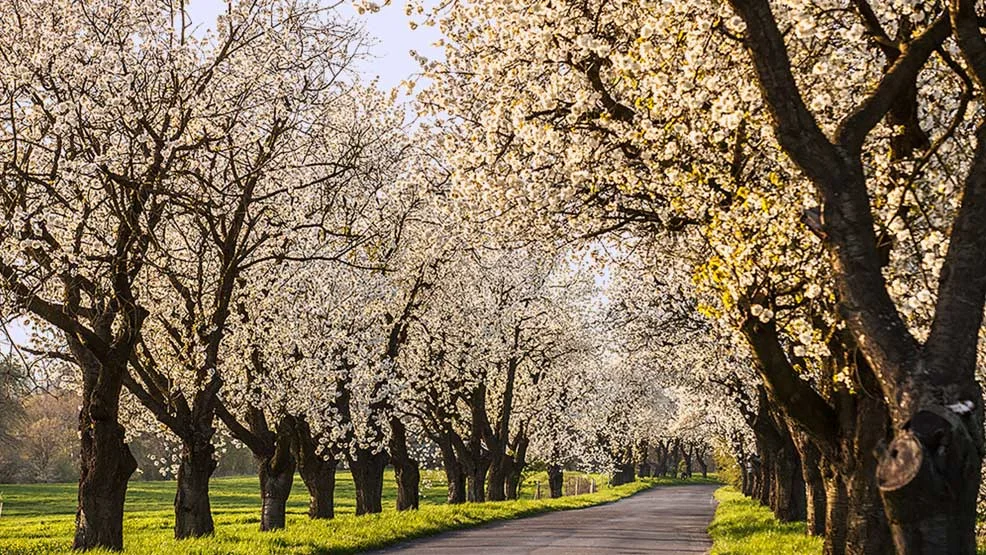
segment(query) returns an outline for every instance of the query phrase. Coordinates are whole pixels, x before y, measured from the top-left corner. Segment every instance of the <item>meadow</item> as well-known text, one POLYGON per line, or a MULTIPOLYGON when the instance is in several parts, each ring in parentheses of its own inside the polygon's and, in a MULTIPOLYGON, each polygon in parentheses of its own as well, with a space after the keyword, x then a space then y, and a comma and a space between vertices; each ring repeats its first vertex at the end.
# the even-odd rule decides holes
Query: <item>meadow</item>
MULTIPOLYGON (((124 525, 125 552, 143 554, 194 554, 353 553, 382 547, 401 541, 452 529, 555 510, 579 508, 616 500, 650 487, 674 482, 666 478, 647 479, 616 487, 608 487, 604 476, 592 476, 600 487, 596 493, 552 499, 534 500, 535 482, 541 481, 543 494, 547 495, 546 476, 542 473, 531 474, 525 481, 520 500, 494 503, 471 503, 453 506, 445 504, 446 486, 442 472, 422 472, 421 510, 406 512, 394 511, 396 492, 392 470, 387 472, 384 489, 384 513, 355 517, 355 493, 351 476, 345 470, 337 473, 336 518, 329 521, 310 521, 307 516, 307 491, 297 477, 287 507, 287 526, 285 530, 266 533, 259 532, 260 497, 257 477, 214 478, 210 492, 217 533, 210 538, 176 541, 172 537, 174 482, 131 482, 128 492, 124 525)), ((73 533, 76 484, 42 484, 16 485, 0 484, 3 506, 0 515, 0 555, 20 555, 69 552, 73 533)))

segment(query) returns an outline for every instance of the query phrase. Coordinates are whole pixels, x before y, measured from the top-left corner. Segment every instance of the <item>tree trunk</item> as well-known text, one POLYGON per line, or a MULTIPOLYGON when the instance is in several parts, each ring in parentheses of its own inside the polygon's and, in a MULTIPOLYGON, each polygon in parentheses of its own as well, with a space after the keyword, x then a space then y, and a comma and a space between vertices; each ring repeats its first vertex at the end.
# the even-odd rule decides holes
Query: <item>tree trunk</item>
POLYGON ((742 453, 736 457, 736 462, 740 476, 740 490, 742 494, 752 498, 751 491, 751 487, 750 468, 749 463, 745 454, 742 453))
MULTIPOLYGON (((76 531, 73 546, 74 550, 88 550, 98 548, 118 551, 123 549, 123 512, 128 480, 137 467, 137 463, 124 440, 124 429, 115 421, 95 420, 83 417, 82 448, 80 458, 80 476, 76 522, 76 531)), ((83 407, 83 416, 88 412, 87 407, 83 407)))
POLYGON ((650 476, 652 471, 649 461, 649 443, 645 440, 641 440, 638 445, 638 459, 637 476, 640 478, 644 478, 650 476))
POLYGON ((919 411, 909 422, 910 428, 898 432, 882 457, 877 472, 877 478, 897 552, 903 554, 948 553, 975 554, 976 502, 981 466, 976 444, 959 415, 947 409, 919 411))
POLYGON ((395 476, 397 484, 397 510, 415 510, 419 508, 420 491, 420 473, 418 461, 410 457, 407 446, 407 433, 406 426, 398 418, 391 418, 390 459, 395 471, 395 476))
POLYGON ((563 469, 561 465, 549 465, 547 469, 548 477, 548 482, 551 498, 561 498, 563 494, 564 477, 563 479, 563 469))
POLYGON ((526 453, 528 442, 522 427, 514 442, 512 456, 508 455, 506 468, 507 470, 505 483, 506 497, 511 500, 515 500, 519 498, 520 488, 522 480, 523 471, 526 466, 526 453))
POLYGON ((684 462, 684 466, 681 473, 681 478, 690 478, 692 473, 692 464, 693 454, 689 448, 684 448, 684 447, 680 449, 680 454, 684 462))
POLYGON ((466 474, 467 488, 467 500, 470 502, 485 502, 485 494, 486 474, 489 467, 489 463, 482 462, 478 462, 472 470, 466 474))
POLYGON ((337 461, 333 452, 318 453, 318 443, 312 434, 309 425, 302 418, 297 421, 297 442, 295 451, 298 464, 298 470, 309 493, 309 519, 334 519, 334 495, 337 461))
POLYGON ((420 483, 420 471, 417 461, 409 458, 405 458, 394 462, 395 475, 397 484, 397 510, 415 510, 419 508, 419 503, 420 495, 419 491, 420 483))
POLYGON ((356 490, 356 514, 360 515, 382 512, 382 494, 384 469, 388 458, 385 452, 372 453, 369 449, 359 448, 355 457, 350 457, 349 461, 356 490))
POLYGON ((256 456, 262 497, 261 520, 260 527, 261 531, 269 531, 284 528, 286 523, 286 503, 292 487, 296 464, 296 460, 293 453, 296 433, 294 417, 285 416, 278 423, 272 439, 272 444, 268 444, 269 450, 266 455, 256 456))
POLYGON ((439 438, 438 442, 442 456, 443 466, 447 478, 448 490, 447 500, 449 504, 460 504, 466 502, 466 477, 462 465, 456 457, 455 451, 450 437, 446 434, 439 438))
POLYGON ((337 461, 332 459, 317 465, 306 465, 306 469, 300 473, 309 493, 309 509, 308 514, 310 519, 334 519, 334 494, 336 479, 336 471, 337 461))
POLYGON ((807 503, 805 482, 803 477, 801 462, 790 436, 786 432, 786 426, 779 422, 779 430, 784 438, 783 448, 773 457, 774 467, 773 492, 771 496, 772 501, 771 506, 777 518, 782 522, 805 521, 807 516, 807 503), (781 431, 780 426, 785 428, 781 431))
POLYGON ((292 487, 295 468, 293 457, 288 457, 284 464, 272 466, 271 461, 261 461, 259 465, 259 474, 262 498, 261 521, 261 531, 269 531, 284 528, 286 523, 286 504, 292 487))
POLYGON ((866 471, 871 469, 858 469, 854 475, 846 476, 833 472, 826 479, 826 513, 823 551, 825 555, 891 555, 894 551, 890 530, 882 507, 878 489, 866 471))
POLYGON ((792 438, 800 456, 803 478, 806 488, 807 527, 809 535, 820 536, 825 535, 826 505, 827 494, 823 473, 827 464, 822 458, 821 453, 818 448, 807 435, 802 432, 792 429, 792 438))
POLYGON ((767 452, 763 452, 760 458, 760 463, 758 467, 758 489, 756 498, 763 506, 771 508, 771 493, 774 488, 773 484, 774 478, 773 467, 774 469, 773 454, 767 452))
POLYGON ((708 477, 708 464, 703 454, 697 454, 696 461, 700 468, 703 479, 708 477))
POLYGON ((508 471, 506 461, 506 455, 496 457, 489 469, 487 480, 487 499, 490 501, 502 501, 506 500, 506 481, 508 471))
POLYGON ((207 536, 214 533, 214 524, 212 516, 209 495, 209 484, 211 477, 217 466, 214 455, 215 449, 211 442, 212 430, 210 429, 204 438, 198 435, 199 441, 183 442, 180 463, 177 475, 177 490, 174 503, 176 519, 174 533, 176 539, 207 536))
POLYGON ((654 475, 659 476, 666 476, 668 471, 668 449, 666 442, 662 441, 658 443, 656 451, 656 462, 654 475))
POLYGON ((123 549, 123 513, 128 481, 138 465, 125 441, 125 431, 118 421, 119 405, 124 368, 105 368, 80 344, 69 337, 69 345, 83 373, 83 399, 79 417, 81 448, 80 453, 80 471, 76 525, 73 550, 87 550, 101 548, 118 551, 123 549))

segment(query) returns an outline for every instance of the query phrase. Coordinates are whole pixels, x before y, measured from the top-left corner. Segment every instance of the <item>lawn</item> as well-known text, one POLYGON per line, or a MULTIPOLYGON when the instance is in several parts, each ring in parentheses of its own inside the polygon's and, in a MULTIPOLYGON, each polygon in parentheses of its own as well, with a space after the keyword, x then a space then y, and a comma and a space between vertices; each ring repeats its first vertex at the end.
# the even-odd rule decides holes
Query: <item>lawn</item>
POLYGON ((709 528, 709 532, 713 540, 712 555, 808 555, 821 554, 823 540, 818 537, 807 537, 805 522, 782 523, 777 520, 769 509, 740 493, 734 487, 728 486, 716 491, 714 495, 719 502, 714 519, 709 528))
MULTIPOLYGON (((607 487, 602 476, 595 477, 600 489, 595 493, 557 499, 533 500, 534 481, 541 480, 543 493, 547 493, 546 476, 535 474, 528 478, 519 501, 446 506, 444 475, 440 472, 423 472, 421 510, 399 513, 393 509, 396 493, 392 471, 387 474, 384 491, 385 512, 379 515, 355 517, 354 485, 348 472, 340 471, 337 477, 336 520, 312 522, 307 517, 307 493, 300 479, 296 479, 288 505, 287 530, 263 534, 259 532, 259 490, 257 477, 215 478, 212 483, 211 497, 216 526, 216 536, 204 539, 177 541, 172 538, 174 482, 132 482, 128 490, 125 523, 125 547, 127 552, 140 554, 313 553, 348 553, 385 546, 399 541, 431 534, 444 530, 471 526, 494 520, 514 518, 546 511, 577 508, 617 500, 652 486, 673 483, 671 479, 650 479, 616 487, 607 487)), ((0 485, 4 505, 0 519, 0 555, 14 555, 64 552, 69 550, 73 531, 76 488, 75 484, 42 484, 38 485, 0 485)))

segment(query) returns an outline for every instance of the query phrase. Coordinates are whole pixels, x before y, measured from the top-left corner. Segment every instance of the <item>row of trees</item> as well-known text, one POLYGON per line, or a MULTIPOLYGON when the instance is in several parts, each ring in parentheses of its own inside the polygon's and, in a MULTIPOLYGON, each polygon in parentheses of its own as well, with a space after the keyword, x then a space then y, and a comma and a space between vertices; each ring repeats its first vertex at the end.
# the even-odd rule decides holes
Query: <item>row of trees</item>
POLYGON ((331 469, 343 458, 354 472, 358 513, 378 511, 383 466, 395 466, 401 509, 417 506, 418 445, 433 444, 441 453, 453 501, 515 496, 519 473, 531 456, 552 464, 612 465, 618 475, 632 475, 639 453, 667 438, 727 445, 743 465, 746 489, 770 504, 784 520, 805 516, 830 553, 974 553, 977 496, 984 446, 982 395, 978 384, 986 277, 986 167, 982 137, 986 44, 975 2, 749 1, 651 3, 593 0, 523 3, 460 1, 410 9, 443 29, 446 59, 423 62, 428 84, 416 99, 424 119, 412 131, 400 108, 350 70, 365 49, 363 35, 328 9, 300 0, 234 2, 207 36, 196 35, 181 6, 149 1, 50 8, 16 1, 4 6, 0 77, 4 100, 0 213, 0 275, 5 313, 32 318, 40 331, 28 350, 80 369, 82 445, 77 547, 121 546, 123 494, 135 465, 124 430, 161 425, 179 447, 176 534, 183 538, 213 531, 208 492, 218 433, 240 440, 259 460, 264 529, 283 526, 283 505, 296 465, 312 495, 312 516, 331 514, 331 469))
MULTIPOLYGON (((980 4, 971 1, 929 2, 702 0, 668 3, 579 0, 568 2, 452 2, 422 14, 446 33, 446 58, 424 66, 433 84, 420 99, 437 116, 463 209, 503 215, 496 221, 584 239, 603 236, 637 261, 638 299, 648 297, 648 283, 662 284, 667 295, 679 289, 705 319, 696 319, 722 363, 695 367, 710 399, 728 392, 734 401, 726 412, 737 437, 725 436, 750 470, 746 481, 787 520, 795 514, 783 508, 809 502, 812 531, 825 534, 827 553, 975 553, 976 496, 983 451, 983 402, 976 371, 982 368, 983 307, 986 290, 986 171, 982 133, 986 43, 980 4), (801 479, 797 456, 811 472, 807 497, 801 479), (674 274, 677 262, 689 268, 691 280, 674 274)), ((653 341, 681 344, 684 335, 652 328, 653 341)), ((666 365, 674 382, 682 379, 677 362, 666 365)))
MULTIPOLYGON (((79 491, 74 548, 122 548, 125 489, 139 463, 132 440, 153 432, 173 453, 155 458, 164 474, 176 476, 175 536, 182 539, 215 532, 208 490, 224 445, 231 440, 247 448, 258 464, 262 531, 285 527, 285 505, 297 471, 309 493, 311 518, 332 518, 336 467, 343 461, 355 479, 357 514, 380 512, 385 465, 396 470, 399 510, 418 508, 421 460, 436 451, 447 475, 449 503, 515 498, 528 460, 543 461, 559 476, 561 467, 616 468, 631 480, 637 458, 633 447, 669 437, 684 400, 658 386, 651 367, 628 363, 610 325, 593 252, 559 241, 508 234, 458 208, 452 169, 434 132, 405 122, 405 109, 356 75, 352 65, 365 54, 366 36, 332 9, 304 0, 231 1, 210 32, 191 23, 180 2, 145 1, 60 4, 9 2, 2 7, 0 90, 5 108, 0 128, 0 299, 4 318, 32 331, 17 348, 26 359, 51 363, 80 393, 79 491)), ((692 458, 692 447, 673 451, 692 458)))

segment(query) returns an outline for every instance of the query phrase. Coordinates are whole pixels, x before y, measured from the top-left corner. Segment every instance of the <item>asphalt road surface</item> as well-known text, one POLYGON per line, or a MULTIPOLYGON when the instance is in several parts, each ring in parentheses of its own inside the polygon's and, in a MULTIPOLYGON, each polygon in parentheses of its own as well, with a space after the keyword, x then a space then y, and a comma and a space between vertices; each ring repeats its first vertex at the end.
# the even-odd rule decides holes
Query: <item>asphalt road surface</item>
POLYGON ((711 495, 718 486, 708 485, 658 487, 614 503, 575 510, 562 511, 450 532, 398 545, 377 553, 401 553, 457 555, 514 554, 594 554, 598 553, 663 554, 707 553, 712 545, 706 531, 716 507, 711 495))

